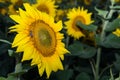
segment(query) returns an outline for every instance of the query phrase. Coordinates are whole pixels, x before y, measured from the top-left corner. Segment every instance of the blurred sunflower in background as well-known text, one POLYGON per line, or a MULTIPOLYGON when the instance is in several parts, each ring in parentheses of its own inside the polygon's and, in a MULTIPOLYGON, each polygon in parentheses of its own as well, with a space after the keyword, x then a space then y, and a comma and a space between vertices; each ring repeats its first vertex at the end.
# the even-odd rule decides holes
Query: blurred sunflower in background
POLYGON ((65 47, 64 43, 62 42, 63 36, 64 35, 59 32, 62 28, 62 22, 54 23, 54 18, 45 13, 43 13, 36 9, 32 7, 27 3, 25 3, 24 6, 26 11, 24 11, 21 9, 19 9, 19 11, 20 15, 13 15, 9 16, 15 21, 19 23, 14 26, 10 27, 11 31, 10 29, 11 32, 16 32, 18 33, 15 38, 12 44, 12 47, 17 47, 16 53, 17 52, 24 52, 23 54, 22 61, 28 60, 32 59, 31 65, 37 65, 38 67, 39 73, 42 77, 44 71, 46 71, 47 75, 47 77, 48 79, 52 71, 56 72, 58 69, 63 70, 63 66, 61 62, 61 58, 63 61, 64 57, 64 53, 65 54, 69 52, 65 47))
POLYGON ((84 8, 83 7, 79 8, 81 7, 77 8, 74 8, 70 11, 69 12, 67 15, 67 17, 69 20, 65 22, 66 27, 67 31, 67 34, 75 38, 76 39, 78 39, 82 37, 86 37, 85 36, 83 33, 81 28, 77 26, 77 22, 79 21, 83 24, 88 25, 94 22, 91 20, 91 17, 92 13, 88 13, 87 14, 88 10, 84 10, 84 8))
POLYGON ((59 4, 63 1, 61 0, 55 0, 56 3, 59 4))
POLYGON ((0 0, 0 14, 5 15, 6 15, 8 11, 7 6, 8 4, 7 3, 11 0, 0 0))
POLYGON ((44 12, 50 15, 51 16, 55 17, 56 13, 56 10, 57 6, 55 6, 55 1, 51 0, 36 0, 36 4, 31 5, 39 10, 39 11, 44 12))
POLYGON ((23 3, 28 1, 20 0, 11 0, 10 3, 11 3, 8 8, 9 9, 8 13, 11 15, 12 14, 18 14, 18 9, 23 6, 23 3))
POLYGON ((7 14, 7 9, 3 7, 0 7, 0 13, 3 15, 7 14))
POLYGON ((120 0, 115 0, 116 3, 120 3, 120 0))
POLYGON ((92 1, 93 0, 84 0, 84 2, 86 5, 90 5, 92 1))
POLYGON ((63 9, 65 10, 59 9, 57 9, 56 12, 55 21, 63 20, 64 17, 66 17, 66 15, 68 11, 68 10, 63 9))
POLYGON ((0 0, 0 2, 5 3, 11 1, 9 0, 0 0))

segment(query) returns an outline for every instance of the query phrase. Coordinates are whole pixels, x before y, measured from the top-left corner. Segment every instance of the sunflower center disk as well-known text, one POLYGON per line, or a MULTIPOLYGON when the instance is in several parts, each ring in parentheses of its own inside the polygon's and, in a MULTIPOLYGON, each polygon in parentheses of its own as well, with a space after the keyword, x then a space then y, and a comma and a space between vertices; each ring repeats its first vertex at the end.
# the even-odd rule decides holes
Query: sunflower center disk
POLYGON ((42 28, 39 32, 39 38, 40 44, 41 44, 47 47, 47 46, 51 46, 51 43, 52 39, 48 31, 44 29, 42 31, 42 28))
POLYGON ((56 38, 55 33, 51 27, 47 24, 41 21, 38 21, 32 24, 34 25, 31 26, 35 27, 33 29, 33 42, 35 47, 39 52, 41 54, 45 57, 52 56, 54 54, 56 45, 56 38))
POLYGON ((76 31, 80 31, 81 29, 81 28, 76 26, 76 24, 78 21, 84 24, 85 24, 85 21, 83 17, 82 16, 78 16, 74 19, 73 23, 73 27, 76 31))
POLYGON ((49 14, 49 11, 47 6, 45 5, 40 5, 36 8, 42 12, 44 12, 48 14, 49 14))

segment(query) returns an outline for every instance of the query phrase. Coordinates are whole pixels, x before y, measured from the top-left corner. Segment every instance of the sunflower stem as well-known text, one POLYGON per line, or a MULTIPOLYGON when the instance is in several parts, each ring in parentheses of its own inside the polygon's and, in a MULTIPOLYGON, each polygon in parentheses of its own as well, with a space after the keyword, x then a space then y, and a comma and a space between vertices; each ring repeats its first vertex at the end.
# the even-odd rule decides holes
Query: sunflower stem
MULTIPOLYGON (((99 75, 99 69, 100 61, 101 57, 102 49, 101 47, 98 47, 97 54, 96 62, 95 69, 96 72, 94 73, 96 73, 95 78, 95 80, 99 80, 100 76, 99 75)), ((109 22, 109 20, 105 20, 103 24, 103 26, 100 38, 102 44, 103 44, 106 34, 105 30, 109 22)), ((114 12, 115 11, 111 9, 106 17, 106 19, 110 19, 112 16, 114 12)), ((110 5, 113 7, 114 4, 110 5)), ((111 1, 112 3, 112 0, 111 1)))
POLYGON ((101 55, 101 48, 99 47, 97 51, 97 56, 95 69, 96 73, 95 71, 96 74, 95 77, 95 80, 99 80, 99 68, 101 55))

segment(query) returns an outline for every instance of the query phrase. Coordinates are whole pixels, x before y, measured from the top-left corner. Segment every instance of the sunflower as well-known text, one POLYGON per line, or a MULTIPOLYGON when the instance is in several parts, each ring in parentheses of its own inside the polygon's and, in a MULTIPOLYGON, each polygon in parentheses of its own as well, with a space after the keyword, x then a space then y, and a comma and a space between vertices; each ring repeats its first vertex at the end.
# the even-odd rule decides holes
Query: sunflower
POLYGON ((0 14, 5 15, 7 14, 7 9, 5 8, 0 8, 0 14))
POLYGON ((119 4, 120 0, 114 0, 117 4, 118 2, 119 4))
POLYGON ((85 36, 82 31, 82 29, 78 28, 76 25, 78 21, 79 21, 84 24, 87 25, 91 24, 93 21, 91 19, 91 14, 93 13, 87 13, 87 10, 84 10, 82 6, 82 8, 78 7, 80 8, 74 8, 70 11, 69 12, 67 15, 67 17, 69 20, 65 22, 66 27, 68 35, 70 35, 76 39, 80 39, 78 38, 83 37, 85 36))
POLYGON ((84 2, 86 5, 90 5, 92 1, 93 0, 84 0, 84 2))
POLYGON ((11 3, 8 8, 9 10, 9 14, 18 14, 17 9, 18 11, 18 8, 22 6, 23 2, 22 0, 11 0, 11 3))
POLYGON ((115 35, 119 37, 120 37, 120 29, 118 28, 112 33, 115 35))
POLYGON ((14 5, 10 5, 8 8, 9 10, 9 14, 17 14, 17 12, 15 8, 14 9, 14 5))
POLYGON ((16 53, 17 52, 24 52, 23 54, 22 61, 28 60, 32 59, 31 64, 32 65, 37 65, 38 67, 39 72, 40 76, 42 76, 44 71, 46 71, 47 77, 48 79, 52 71, 56 72, 58 69, 63 70, 63 67, 61 61, 62 60, 64 59, 64 54, 68 53, 69 52, 65 47, 64 43, 62 42, 63 36, 64 35, 59 32, 62 28, 62 23, 60 20, 58 23, 54 23, 54 21, 53 17, 48 15, 48 14, 40 12, 40 11, 30 6, 29 4, 25 3, 24 6, 26 11, 19 9, 19 11, 20 15, 13 15, 9 16, 15 21, 19 23, 14 26, 10 27, 10 31, 13 32, 17 32, 17 34, 12 44, 12 47, 17 47, 16 53))
POLYGON ((55 15, 56 9, 54 8, 58 7, 54 5, 55 3, 55 1, 53 0, 37 0, 37 3, 32 5, 34 6, 32 7, 34 7, 41 11, 42 12, 44 12, 54 17, 55 17, 55 15))
POLYGON ((57 9, 56 13, 55 20, 56 21, 62 20, 64 16, 65 18, 67 11, 68 10, 57 9))

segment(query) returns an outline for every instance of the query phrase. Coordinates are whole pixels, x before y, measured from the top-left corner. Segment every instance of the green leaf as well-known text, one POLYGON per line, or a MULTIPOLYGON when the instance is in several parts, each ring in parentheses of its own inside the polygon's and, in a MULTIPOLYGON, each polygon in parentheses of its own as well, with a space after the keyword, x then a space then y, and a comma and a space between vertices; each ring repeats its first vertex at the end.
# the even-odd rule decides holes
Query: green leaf
POLYGON ((0 77, 0 80, 6 80, 6 78, 2 77, 0 77))
POLYGON ((119 77, 114 80, 120 80, 120 77, 119 77))
POLYGON ((95 41, 97 45, 101 45, 100 35, 101 36, 100 34, 96 34, 95 37, 95 41))
POLYGON ((97 30, 97 26, 91 24, 89 25, 82 24, 82 23, 78 21, 76 25, 81 28, 85 30, 92 31, 96 31, 97 30))
POLYGON ((57 77, 57 80, 70 80, 70 78, 71 78, 73 74, 73 70, 69 69, 69 70, 60 71, 56 73, 57 77))
POLYGON ((96 49, 93 47, 87 45, 79 42, 77 41, 75 42, 67 48, 69 49, 69 50, 73 56, 78 56, 82 58, 89 58, 93 57, 96 53, 96 49))
POLYGON ((120 6, 110 6, 111 9, 117 9, 118 10, 119 9, 120 11, 120 6))
POLYGON ((120 48, 120 38, 115 35, 111 33, 111 34, 108 35, 102 45, 107 48, 120 48))
POLYGON ((4 42, 5 43, 10 44, 12 43, 8 41, 3 39, 0 39, 0 42, 4 42))
POLYGON ((7 76, 9 77, 5 80, 18 80, 18 78, 13 76, 7 76))
POLYGON ((81 73, 77 76, 75 80, 90 80, 90 77, 87 73, 83 72, 81 73))
POLYGON ((95 7, 95 9, 98 13, 98 15, 102 16, 104 19, 108 13, 108 11, 102 10, 101 10, 95 7))
POLYGON ((116 28, 120 28, 120 18, 115 19, 113 22, 109 22, 108 26, 106 27, 105 31, 112 31, 116 29, 116 28))
POLYGON ((18 63, 15 67, 15 72, 9 74, 10 76, 14 76, 15 77, 19 75, 23 74, 28 71, 23 69, 22 68, 22 63, 18 63))
POLYGON ((13 56, 14 52, 14 51, 9 49, 8 52, 9 56, 13 56))

